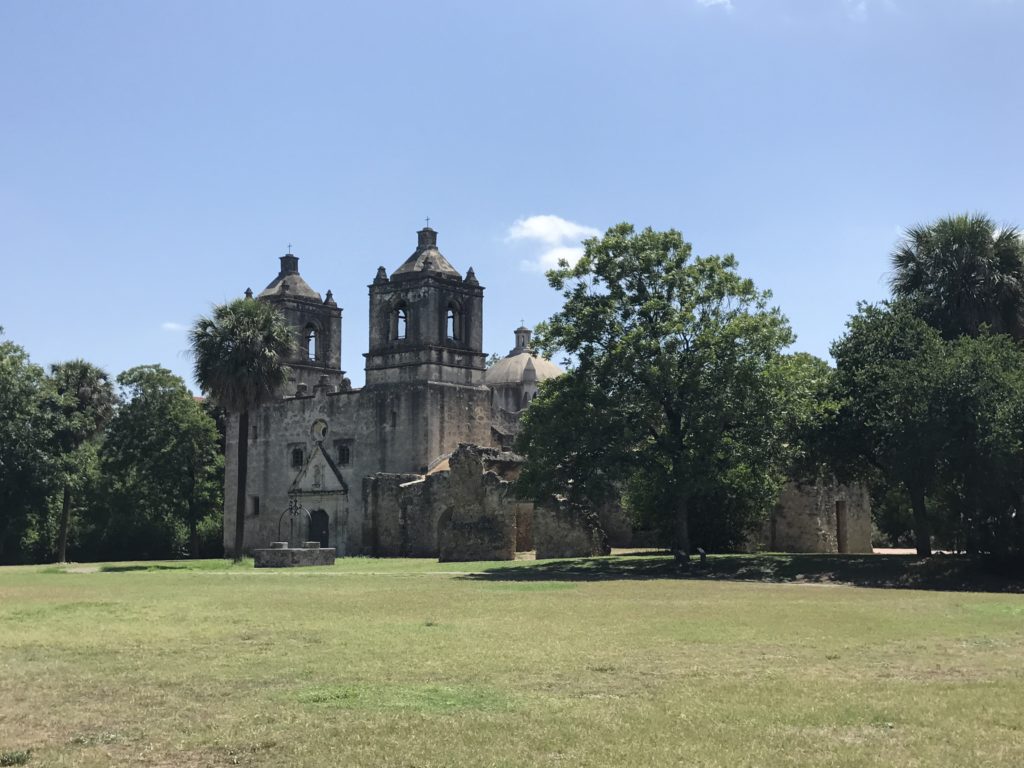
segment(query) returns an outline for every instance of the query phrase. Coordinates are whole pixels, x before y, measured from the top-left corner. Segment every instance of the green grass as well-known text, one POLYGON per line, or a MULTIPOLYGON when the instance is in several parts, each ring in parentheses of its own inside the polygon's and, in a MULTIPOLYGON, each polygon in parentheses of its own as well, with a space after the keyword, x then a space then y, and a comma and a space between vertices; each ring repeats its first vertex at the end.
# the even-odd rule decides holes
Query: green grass
POLYGON ((265 570, 218 561, 0 568, 0 758, 30 766, 647 766, 1019 766, 1024 764, 1024 601, 1019 584, 993 581, 962 560, 781 555, 712 558, 707 568, 681 576, 669 557, 655 556, 568 561, 440 564, 429 560, 346 558, 332 568, 265 570))

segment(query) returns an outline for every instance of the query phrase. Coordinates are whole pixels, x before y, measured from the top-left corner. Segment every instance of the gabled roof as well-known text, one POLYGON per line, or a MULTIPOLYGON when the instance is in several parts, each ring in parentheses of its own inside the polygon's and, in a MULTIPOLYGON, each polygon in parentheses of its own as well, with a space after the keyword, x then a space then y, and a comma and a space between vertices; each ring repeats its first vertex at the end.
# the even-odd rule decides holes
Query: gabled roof
POLYGON ((304 464, 289 488, 289 493, 313 494, 348 493, 348 487, 342 476, 340 471, 328 452, 324 450, 322 442, 316 441, 304 464))

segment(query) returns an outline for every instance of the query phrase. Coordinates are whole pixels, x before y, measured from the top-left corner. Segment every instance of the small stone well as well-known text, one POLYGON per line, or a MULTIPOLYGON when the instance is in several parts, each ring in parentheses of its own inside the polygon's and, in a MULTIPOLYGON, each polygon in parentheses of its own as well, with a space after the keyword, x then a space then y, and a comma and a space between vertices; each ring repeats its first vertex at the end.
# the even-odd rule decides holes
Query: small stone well
POLYGON ((271 568, 313 566, 334 565, 336 557, 336 549, 332 547, 321 547, 317 541, 307 541, 303 543, 303 547, 290 547, 287 541, 271 542, 269 548, 254 549, 253 553, 254 557, 254 564, 256 568, 271 568))

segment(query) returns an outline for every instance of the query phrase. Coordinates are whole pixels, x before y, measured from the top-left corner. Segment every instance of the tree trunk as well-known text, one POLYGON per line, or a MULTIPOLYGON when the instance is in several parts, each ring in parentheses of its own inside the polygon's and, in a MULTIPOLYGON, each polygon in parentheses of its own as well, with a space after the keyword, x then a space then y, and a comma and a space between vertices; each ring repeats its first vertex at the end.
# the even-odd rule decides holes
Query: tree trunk
POLYGON ((919 557, 930 557, 932 554, 930 538, 930 527, 927 515, 924 490, 908 488, 913 512, 914 530, 917 553, 919 557))
POLYGON ((688 561, 690 553, 690 544, 688 520, 688 500, 684 497, 680 497, 675 500, 675 525, 673 533, 673 545, 674 551, 688 561))
POLYGON ((189 542, 190 558, 194 560, 199 558, 199 543, 196 518, 194 509, 194 505, 191 501, 189 504, 189 519, 188 523, 189 529, 189 542))
POLYGON ((70 522, 71 500, 71 490, 69 484, 63 485, 63 496, 62 509, 58 540, 58 562, 62 563, 67 562, 66 556, 69 527, 70 522))
POLYGON ((233 560, 237 563, 242 560, 243 551, 247 480, 248 448, 249 416, 248 409, 244 409, 239 415, 237 449, 236 519, 235 524, 235 541, 233 555, 233 560))

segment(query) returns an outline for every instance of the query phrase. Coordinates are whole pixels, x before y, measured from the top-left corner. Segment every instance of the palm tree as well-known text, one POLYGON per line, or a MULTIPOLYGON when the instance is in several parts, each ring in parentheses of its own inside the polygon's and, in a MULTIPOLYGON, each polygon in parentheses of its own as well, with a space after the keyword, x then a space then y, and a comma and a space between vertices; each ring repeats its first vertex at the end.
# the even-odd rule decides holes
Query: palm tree
POLYGON ((284 361, 294 348, 294 331, 281 314, 269 304, 245 297, 214 308, 212 316, 198 318, 190 333, 195 377, 201 389, 228 412, 236 415, 238 420, 237 457, 236 516, 233 558, 238 563, 242 556, 247 479, 249 419, 251 410, 276 398, 279 389, 287 382, 290 371, 284 361))
POLYGON ((80 447, 99 436, 113 416, 118 399, 109 376, 106 372, 81 358, 51 365, 50 378, 52 389, 51 409, 56 419, 55 438, 62 467, 62 507, 57 547, 58 562, 66 562, 74 482, 81 475, 77 470, 81 462, 77 452, 80 447))
POLYGON ((890 258, 895 272, 890 281, 895 298, 909 301, 919 316, 938 329, 949 339, 962 335, 977 335, 982 324, 987 324, 993 332, 1010 334, 1017 339, 1024 338, 1024 241, 1019 230, 1013 227, 1000 228, 990 219, 979 214, 964 214, 939 219, 933 223, 909 228, 890 258))

